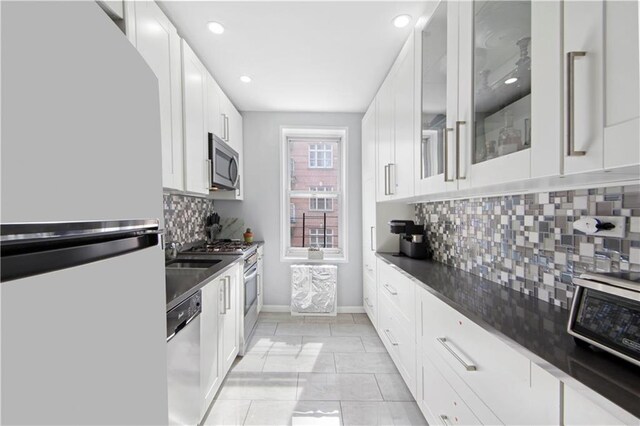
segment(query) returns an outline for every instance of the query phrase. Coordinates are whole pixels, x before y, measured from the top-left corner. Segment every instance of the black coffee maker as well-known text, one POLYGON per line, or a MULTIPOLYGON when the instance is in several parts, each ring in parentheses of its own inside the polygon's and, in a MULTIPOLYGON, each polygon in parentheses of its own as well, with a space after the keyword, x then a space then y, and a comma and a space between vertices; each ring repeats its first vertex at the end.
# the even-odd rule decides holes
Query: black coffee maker
POLYGON ((405 256, 417 259, 425 259, 429 257, 429 249, 428 244, 425 238, 425 229, 423 225, 419 225, 410 220, 391 220, 389 223, 391 233, 399 235, 399 252, 397 256, 405 256))

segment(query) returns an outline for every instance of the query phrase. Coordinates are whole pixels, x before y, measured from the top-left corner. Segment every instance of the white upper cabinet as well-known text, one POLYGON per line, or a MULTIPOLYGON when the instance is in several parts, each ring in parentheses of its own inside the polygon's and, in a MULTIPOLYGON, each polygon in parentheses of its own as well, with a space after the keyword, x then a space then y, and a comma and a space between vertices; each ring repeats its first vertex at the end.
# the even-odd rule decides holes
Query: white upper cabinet
POLYGON ((604 31, 604 6, 602 1, 565 1, 564 6, 564 75, 565 87, 564 100, 565 127, 564 136, 564 174, 602 170, 603 166, 603 127, 604 105, 603 71, 604 49, 603 39, 604 31))
POLYGON ((376 211, 375 162, 376 128, 376 103, 374 101, 363 118, 362 123, 362 206, 363 217, 362 215, 363 272, 369 275, 372 280, 375 279, 375 245, 376 211))
POLYGON ((414 127, 414 101, 416 91, 414 73, 415 69, 414 62, 414 38, 412 33, 403 48, 397 60, 397 70, 393 78, 394 106, 393 120, 394 124, 394 148, 395 154, 391 169, 394 188, 392 188, 393 198, 406 198, 414 195, 414 176, 413 172, 414 154, 414 138, 416 133, 414 127))
POLYGON ((180 39, 175 28, 166 16, 154 2, 133 2, 135 24, 133 28, 135 33, 130 35, 137 49, 153 71, 158 79, 160 107, 163 184, 165 188, 184 190, 183 171, 182 97, 180 39))
POLYGON ((413 160, 415 131, 414 124, 415 80, 414 75, 414 49, 413 36, 411 36, 404 45, 389 74, 380 89, 376 98, 377 152, 377 166, 376 176, 377 200, 379 201, 411 197, 414 193, 413 160))
POLYGON ((224 96, 222 90, 210 74, 207 77, 207 108, 208 132, 213 134, 221 138, 223 137, 223 119, 220 106, 221 100, 224 96))
POLYGON ((458 2, 441 1, 424 27, 418 28, 415 37, 416 73, 416 87, 419 101, 414 115, 418 123, 419 136, 415 139, 418 145, 414 158, 415 191, 417 195, 457 190, 458 186, 455 176, 455 153, 453 135, 456 117, 458 116, 458 57, 456 53, 458 44, 458 28, 457 24, 458 2))
POLYGON ((638 164, 640 157, 640 110, 639 36, 639 24, 638 1, 607 1, 604 6, 605 13, 605 98, 604 159, 604 169, 638 164))
POLYGON ((185 190, 191 192, 209 194, 208 141, 207 129, 208 125, 207 112, 207 83, 208 73, 204 66, 186 42, 182 39, 183 87, 184 131, 184 140, 185 190))

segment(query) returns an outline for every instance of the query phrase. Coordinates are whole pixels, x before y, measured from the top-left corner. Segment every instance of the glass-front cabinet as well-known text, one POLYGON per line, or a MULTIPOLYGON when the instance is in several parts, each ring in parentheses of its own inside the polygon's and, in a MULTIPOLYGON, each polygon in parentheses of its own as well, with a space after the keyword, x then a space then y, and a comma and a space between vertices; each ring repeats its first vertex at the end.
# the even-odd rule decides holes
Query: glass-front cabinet
POLYGON ((416 152, 416 194, 425 194, 467 189, 559 174, 562 155, 562 97, 561 12, 559 2, 476 0, 472 1, 440 1, 430 18, 420 31, 421 62, 420 85, 421 103, 419 148, 416 152))
POLYGON ((416 177, 416 193, 420 194, 456 190, 458 186, 455 177, 455 150, 453 138, 453 130, 457 114, 457 72, 452 73, 450 69, 457 70, 457 1, 441 1, 425 25, 416 32, 416 51, 421 53, 416 58, 421 58, 419 63, 420 95, 419 121, 420 125, 419 149, 415 158, 414 168, 416 177))

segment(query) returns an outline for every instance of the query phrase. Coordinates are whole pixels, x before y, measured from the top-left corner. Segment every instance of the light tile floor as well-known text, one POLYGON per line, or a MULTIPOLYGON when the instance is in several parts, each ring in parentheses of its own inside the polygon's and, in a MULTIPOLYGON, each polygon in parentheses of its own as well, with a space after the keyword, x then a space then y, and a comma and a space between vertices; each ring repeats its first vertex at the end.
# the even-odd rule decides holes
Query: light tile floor
POLYGON ((287 313, 261 313, 256 330, 246 355, 237 359, 224 382, 204 424, 210 425, 426 425, 427 423, 370 322, 365 314, 339 314, 335 317, 294 317, 287 313))

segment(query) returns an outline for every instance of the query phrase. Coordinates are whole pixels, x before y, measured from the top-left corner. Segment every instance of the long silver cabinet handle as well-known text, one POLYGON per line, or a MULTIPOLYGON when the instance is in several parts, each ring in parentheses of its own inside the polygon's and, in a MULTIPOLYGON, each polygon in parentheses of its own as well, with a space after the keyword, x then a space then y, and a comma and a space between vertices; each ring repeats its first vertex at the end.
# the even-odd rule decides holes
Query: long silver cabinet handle
POLYGON ((389 195, 395 195, 396 179, 396 164, 394 163, 389 163, 389 195), (392 175, 391 170, 392 172, 392 165, 393 167, 393 183, 391 177, 392 175))
POLYGON ((449 179, 449 174, 448 165, 449 161, 448 150, 449 150, 448 145, 448 133, 453 131, 455 129, 451 128, 445 128, 444 131, 444 181, 447 182, 452 182, 456 179, 453 178, 449 179))
POLYGON ((371 226, 370 229, 370 249, 371 251, 375 251, 375 249, 373 245, 373 237, 374 239, 373 232, 375 227, 373 226, 371 226))
POLYGON ((398 346, 399 344, 393 339, 389 329, 385 329, 384 331, 387 336, 389 339, 390 343, 394 346, 398 346))
POLYGON ((222 315, 226 315, 226 287, 223 285, 220 289, 220 298, 222 302, 222 306, 223 310, 221 313, 222 315))
POLYGON ((226 114, 225 116, 226 128, 226 141, 229 142, 230 138, 230 131, 229 122, 229 118, 226 114))
POLYGON ((452 425, 451 421, 450 421, 448 416, 443 414, 439 416, 439 417, 442 422, 442 423, 444 426, 448 426, 452 425))
POLYGON ((447 344, 448 340, 444 337, 436 338, 436 340, 459 362, 460 362, 467 371, 476 371, 477 369, 475 365, 471 363, 464 360, 462 356, 455 352, 452 347, 447 344))
POLYGON ((388 176, 389 176, 388 172, 389 168, 389 164, 388 164, 384 166, 384 195, 389 195, 388 188, 389 187, 388 182, 388 176))
POLYGON ((587 53, 583 51, 573 51, 567 53, 567 156, 584 156, 587 151, 575 151, 574 113, 575 97, 575 57, 584 57, 587 53))
POLYGON ((231 277, 226 275, 225 280, 225 291, 226 295, 225 310, 231 310, 231 277))
POLYGON ((391 295, 396 295, 398 294, 396 290, 388 284, 384 283, 383 286, 391 295))
POLYGON ((466 179, 466 176, 462 176, 460 173, 460 126, 466 124, 466 122, 464 121, 456 121, 455 129, 456 135, 456 178, 460 180, 462 180, 466 179))

